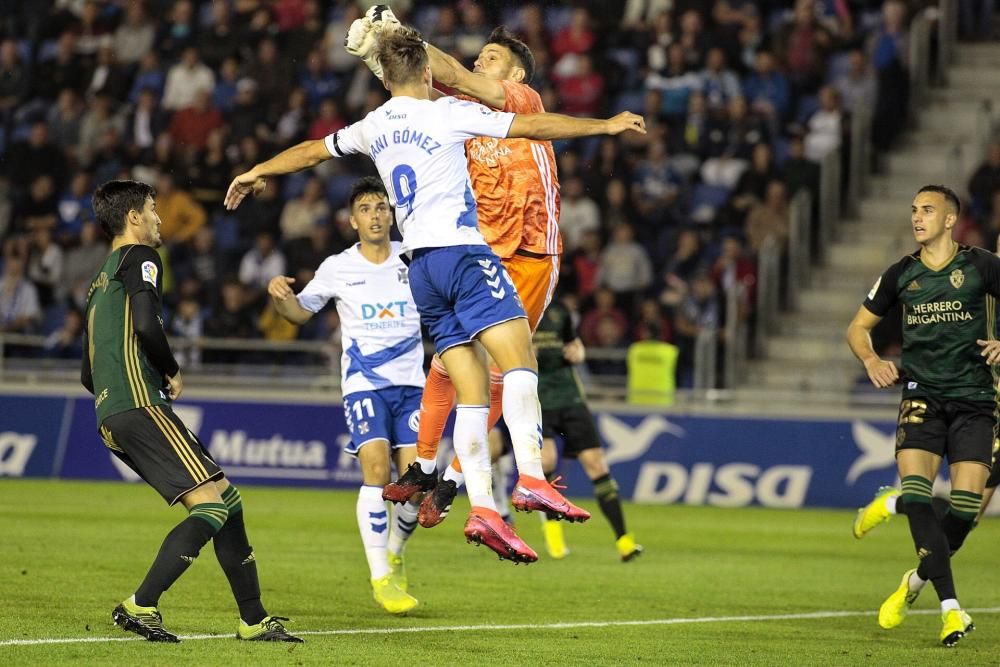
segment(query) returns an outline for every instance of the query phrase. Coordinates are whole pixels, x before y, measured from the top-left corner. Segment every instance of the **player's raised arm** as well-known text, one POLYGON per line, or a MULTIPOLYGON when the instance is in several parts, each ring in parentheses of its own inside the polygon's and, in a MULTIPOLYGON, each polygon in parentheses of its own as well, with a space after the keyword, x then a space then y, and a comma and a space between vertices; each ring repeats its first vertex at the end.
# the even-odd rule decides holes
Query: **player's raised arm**
POLYGON ((567 139, 605 134, 616 135, 630 130, 645 134, 646 132, 644 120, 641 116, 625 111, 609 119, 581 118, 554 113, 520 114, 516 115, 507 134, 507 138, 526 138, 540 140, 552 140, 567 139))
POLYGON ((428 43, 426 47, 434 81, 454 89, 463 94, 477 99, 484 104, 497 109, 501 109, 505 107, 506 95, 503 86, 499 80, 492 79, 469 70, 456 59, 428 43))
POLYGON ((290 285, 294 283, 296 279, 285 276, 276 276, 269 282, 267 291, 276 310, 280 315, 293 324, 300 325, 304 324, 313 316, 312 312, 302 308, 291 289, 290 285))
POLYGON ((332 157, 323 139, 305 141, 282 152, 270 159, 257 165, 250 170, 234 178, 228 189, 224 202, 227 210, 234 210, 249 193, 257 194, 264 189, 267 177, 292 173, 312 167, 332 157))
POLYGON ((871 338, 871 332, 882 318, 869 311, 865 306, 861 306, 849 325, 846 333, 847 341, 854 355, 862 362, 873 385, 878 388, 886 388, 895 383, 899 377, 898 370, 893 362, 881 359, 874 349, 871 338))

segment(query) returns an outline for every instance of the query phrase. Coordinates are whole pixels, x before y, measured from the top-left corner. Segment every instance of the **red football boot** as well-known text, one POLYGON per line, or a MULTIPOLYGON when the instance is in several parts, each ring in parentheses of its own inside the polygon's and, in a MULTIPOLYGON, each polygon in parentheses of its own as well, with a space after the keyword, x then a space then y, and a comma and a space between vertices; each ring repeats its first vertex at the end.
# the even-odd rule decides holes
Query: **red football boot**
POLYGON ((517 511, 530 511, 535 510, 542 511, 557 515, 557 518, 564 519, 571 522, 583 522, 588 520, 591 516, 589 512, 570 503, 557 489, 567 487, 555 485, 560 478, 556 478, 551 484, 544 479, 537 478, 521 474, 514 488, 511 499, 512 504, 517 511))
POLYGON ((504 522, 498 512, 483 507, 473 506, 464 528, 464 533, 468 542, 485 545, 498 554, 501 560, 508 559, 518 563, 529 563, 537 561, 537 553, 518 537, 513 528, 504 522))

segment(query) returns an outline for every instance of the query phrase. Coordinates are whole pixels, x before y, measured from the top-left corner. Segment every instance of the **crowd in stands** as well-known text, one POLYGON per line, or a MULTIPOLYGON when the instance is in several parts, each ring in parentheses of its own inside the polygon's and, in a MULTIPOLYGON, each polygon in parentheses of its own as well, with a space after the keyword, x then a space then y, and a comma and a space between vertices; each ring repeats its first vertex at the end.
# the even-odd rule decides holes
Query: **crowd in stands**
MULTIPOLYGON (((283 340, 336 337, 338 323, 334 312, 299 330, 276 316, 265 297, 266 283, 277 274, 293 275, 301 288, 324 257, 354 243, 345 204, 353 180, 373 171, 366 158, 333 160, 310 172, 270 181, 265 192, 229 213, 221 205, 231 176, 301 140, 320 138, 360 118, 386 99, 386 91, 363 64, 342 49, 348 26, 368 5, 351 0, 39 0, 15 4, 0 17, 0 228, 3 270, 0 280, 0 332, 44 333, 47 355, 79 355, 78 332, 89 279, 108 249, 88 200, 95 185, 112 178, 132 177, 156 185, 164 246, 166 327, 178 338, 239 336, 283 340)), ((627 109, 644 114, 649 134, 557 143, 564 247, 560 292, 577 313, 586 345, 622 349, 634 340, 667 340, 681 347, 681 383, 690 376, 692 342, 700 331, 721 326, 726 289, 744 286, 740 317, 752 317, 756 254, 766 237, 787 238, 790 198, 803 187, 817 194, 820 160, 846 143, 852 111, 871 108, 877 146, 891 146, 907 99, 907 19, 917 7, 898 0, 768 0, 687 0, 555 1, 527 3, 394 1, 396 15, 420 28, 427 40, 471 65, 494 25, 506 24, 532 48, 539 67, 532 83, 549 111, 603 117, 627 109)), ((242 360, 244 352, 185 350, 187 364, 242 360)), ((998 182, 1000 151, 996 148, 983 181, 998 182)))

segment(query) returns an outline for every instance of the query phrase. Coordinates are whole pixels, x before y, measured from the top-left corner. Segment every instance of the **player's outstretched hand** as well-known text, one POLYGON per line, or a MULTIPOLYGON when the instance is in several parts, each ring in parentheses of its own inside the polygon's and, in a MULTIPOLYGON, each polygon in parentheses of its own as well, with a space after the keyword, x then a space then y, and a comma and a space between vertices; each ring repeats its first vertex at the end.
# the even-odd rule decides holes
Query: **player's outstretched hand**
POLYGON ((875 358, 864 364, 867 373, 873 385, 878 388, 884 388, 892 386, 899 378, 898 370, 892 361, 875 358))
POLYGON ((629 130, 633 130, 642 134, 647 134, 643 117, 627 111, 618 114, 608 120, 608 129, 607 134, 616 135, 629 130))
POLYGON ((266 179, 258 176, 252 171, 248 171, 238 176, 233 180, 228 189, 224 202, 225 206, 227 210, 234 210, 243 200, 249 194, 257 195, 265 189, 266 185, 266 179))
POLYGON ((292 296, 293 292, 289 286, 295 283, 295 279, 287 276, 276 276, 270 280, 267 290, 270 296, 279 301, 283 301, 292 296))
POLYGON ((395 16, 388 5, 382 4, 372 6, 366 11, 365 18, 369 20, 372 26, 377 34, 388 33, 393 32, 401 26, 400 22, 395 16))
POLYGON ((977 343, 982 349, 980 353, 985 358, 988 365, 995 365, 1000 363, 1000 340, 986 340, 978 339, 977 343))
POLYGON ((178 372, 172 377, 166 377, 167 385, 168 395, 171 400, 177 400, 181 395, 183 391, 183 377, 179 369, 178 372))

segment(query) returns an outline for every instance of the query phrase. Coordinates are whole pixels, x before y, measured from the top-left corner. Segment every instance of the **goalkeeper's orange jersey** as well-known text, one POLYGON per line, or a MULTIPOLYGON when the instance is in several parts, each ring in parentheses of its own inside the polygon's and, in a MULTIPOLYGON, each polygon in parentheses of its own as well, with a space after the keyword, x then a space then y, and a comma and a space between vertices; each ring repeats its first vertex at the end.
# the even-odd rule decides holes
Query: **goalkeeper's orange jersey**
MULTIPOLYGON (((502 139, 479 137, 466 141, 468 167, 478 208, 479 229, 495 253, 505 260, 520 250, 545 255, 561 254, 562 243, 558 228, 560 199, 555 157, 551 142, 522 139, 502 139)), ((501 80, 505 93, 504 112, 523 113, 544 113, 540 95, 527 85, 501 80)))

